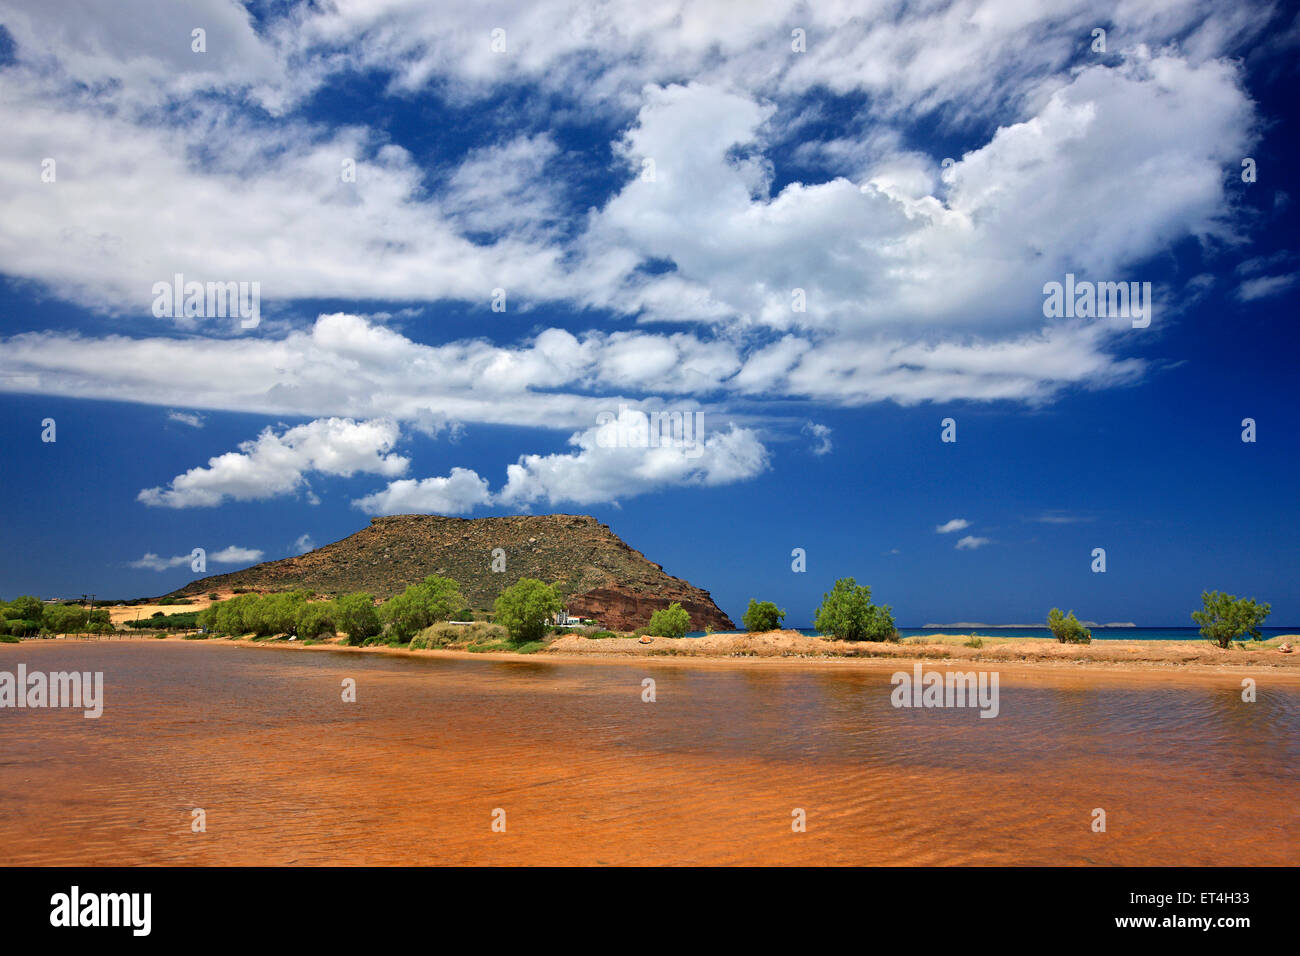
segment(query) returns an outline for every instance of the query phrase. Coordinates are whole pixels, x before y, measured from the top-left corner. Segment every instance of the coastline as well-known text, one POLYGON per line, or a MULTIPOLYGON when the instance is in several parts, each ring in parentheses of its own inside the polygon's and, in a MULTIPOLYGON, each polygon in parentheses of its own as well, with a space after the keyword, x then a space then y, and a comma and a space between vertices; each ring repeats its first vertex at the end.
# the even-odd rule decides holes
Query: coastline
MULTIPOLYGON (((1261 676, 1300 689, 1300 654, 1283 654, 1274 646, 1250 651, 1164 641, 1108 642, 1104 645, 1063 645, 1036 638, 1014 638, 983 648, 965 647, 963 635, 937 635, 926 643, 842 643, 810 638, 792 631, 761 634, 718 634, 692 639, 654 638, 648 645, 631 638, 592 640, 574 635, 561 636, 533 654, 508 651, 477 652, 453 648, 415 650, 385 645, 359 647, 333 642, 306 644, 279 639, 258 641, 217 637, 197 641, 174 635, 164 637, 115 636, 90 642, 114 644, 198 644, 274 650, 372 654, 400 657, 525 664, 578 664, 735 670, 753 668, 769 671, 839 671, 887 674, 919 664, 930 667, 998 670, 1006 680, 1050 683, 1057 679, 1136 682, 1149 686, 1175 684, 1186 678, 1198 684, 1228 680, 1235 688, 1242 677, 1261 676)), ((80 639, 63 637, 40 641, 28 641, 4 647, 65 646, 80 639)), ((1295 643, 1300 636, 1287 635, 1284 639, 1295 643)))

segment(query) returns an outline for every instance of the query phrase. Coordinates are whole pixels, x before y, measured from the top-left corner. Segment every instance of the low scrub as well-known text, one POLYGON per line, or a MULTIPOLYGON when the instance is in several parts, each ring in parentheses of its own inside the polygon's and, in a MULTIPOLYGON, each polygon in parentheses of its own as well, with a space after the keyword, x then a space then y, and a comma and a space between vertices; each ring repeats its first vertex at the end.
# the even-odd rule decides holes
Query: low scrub
MULTIPOLYGON (((514 650, 516 646, 508 641, 499 641, 495 642, 469 645, 466 649, 471 652, 480 653, 514 650)), ((533 643, 541 644, 539 642, 528 642, 533 643)))
POLYGON ((420 632, 412 642, 414 648, 416 639, 422 641, 421 648, 433 649, 462 644, 478 644, 508 640, 508 633, 505 626, 477 621, 466 625, 455 625, 444 623, 431 625, 420 632))
POLYGON ((681 638, 690 630, 691 622, 689 615, 678 602, 673 602, 667 607, 654 612, 646 628, 647 633, 653 636, 659 636, 673 638, 681 638))

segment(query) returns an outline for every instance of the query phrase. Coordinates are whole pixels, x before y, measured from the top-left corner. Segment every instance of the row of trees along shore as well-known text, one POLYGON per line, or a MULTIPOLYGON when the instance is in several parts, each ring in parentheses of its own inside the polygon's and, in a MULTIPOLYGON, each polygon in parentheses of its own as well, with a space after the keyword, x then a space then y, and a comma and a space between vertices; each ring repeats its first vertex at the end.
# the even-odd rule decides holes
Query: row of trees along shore
MULTIPOLYGON (((268 636, 285 635, 314 640, 344 634, 349 644, 384 643, 439 647, 463 635, 481 641, 497 637, 517 646, 539 644, 550 630, 553 617, 565 607, 561 587, 526 577, 505 589, 495 602, 490 622, 477 622, 456 581, 435 574, 407 587, 403 592, 378 605, 370 592, 354 592, 319 601, 306 590, 262 594, 244 593, 215 602, 203 610, 166 615, 160 613, 128 626, 176 629, 195 628, 215 634, 268 636), (474 622, 466 633, 436 626, 452 621, 474 622)), ((814 614, 814 629, 831 639, 851 641, 895 641, 900 638, 890 606, 873 604, 870 589, 850 577, 837 580, 814 614)), ((72 602, 48 604, 31 595, 0 603, 0 639, 11 641, 40 634, 111 632, 108 610, 87 609, 72 602)), ((1259 641, 1259 628, 1272 610, 1269 604, 1216 591, 1202 592, 1202 609, 1191 613, 1203 637, 1224 649, 1246 634, 1259 641)), ((676 602, 653 613, 648 625, 633 633, 678 638, 691 631, 690 614, 676 602)), ((755 633, 781 629, 786 612, 771 602, 751 599, 742 620, 746 630, 755 633)), ((1046 624, 1061 643, 1091 643, 1091 632, 1073 613, 1051 608, 1046 624)), ((587 637, 614 637, 613 632, 587 627, 587 637)))
POLYGON ((36 596, 25 595, 8 602, 0 600, 0 639, 16 641, 24 637, 45 634, 80 634, 109 632, 113 630, 108 610, 96 608, 89 609, 74 602, 47 604, 36 596))

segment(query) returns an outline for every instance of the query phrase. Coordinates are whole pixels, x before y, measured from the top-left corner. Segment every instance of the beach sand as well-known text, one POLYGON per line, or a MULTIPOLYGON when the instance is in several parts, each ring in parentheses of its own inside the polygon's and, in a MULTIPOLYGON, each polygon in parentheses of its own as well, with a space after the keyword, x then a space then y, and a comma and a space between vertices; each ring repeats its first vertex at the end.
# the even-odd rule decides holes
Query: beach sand
MULTIPOLYGON (((761 633, 719 633, 696 638, 650 638, 646 644, 634 637, 591 639, 575 634, 557 636, 541 651, 525 654, 504 651, 479 652, 457 647, 414 651, 385 645, 350 647, 340 638, 307 644, 281 638, 256 641, 247 638, 209 637, 201 643, 275 650, 355 653, 474 660, 492 659, 534 663, 546 661, 601 664, 638 663, 795 669, 841 668, 892 672, 915 663, 966 669, 996 669, 1005 674, 1046 677, 1054 672, 1135 677, 1159 683, 1175 676, 1239 678, 1262 672, 1282 681, 1300 684, 1300 652, 1284 653, 1281 648, 1288 644, 1300 649, 1300 635, 1282 635, 1251 649, 1213 647, 1207 641, 1109 640, 1073 646, 1038 637, 985 637, 981 648, 967 647, 968 635, 933 635, 896 642, 839 642, 787 630, 761 633)), ((87 639, 114 643, 196 642, 176 634, 147 638, 123 632, 87 639)), ((56 640, 81 640, 70 636, 56 640)))

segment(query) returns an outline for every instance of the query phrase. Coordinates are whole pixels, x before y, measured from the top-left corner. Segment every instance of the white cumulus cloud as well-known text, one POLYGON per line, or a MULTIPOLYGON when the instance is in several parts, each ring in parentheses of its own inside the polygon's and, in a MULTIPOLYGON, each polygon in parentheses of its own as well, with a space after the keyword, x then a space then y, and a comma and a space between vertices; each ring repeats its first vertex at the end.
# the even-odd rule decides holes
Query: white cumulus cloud
POLYGON ((256 439, 241 443, 237 452, 230 452, 210 459, 206 467, 197 467, 173 478, 168 486, 141 490, 137 499, 148 505, 174 508, 211 507, 230 499, 241 501, 262 500, 294 493, 304 486, 307 472, 346 477, 358 472, 396 477, 407 470, 409 459, 389 453, 399 436, 397 424, 384 420, 358 422, 330 417, 290 428, 278 435, 268 426, 256 439))

